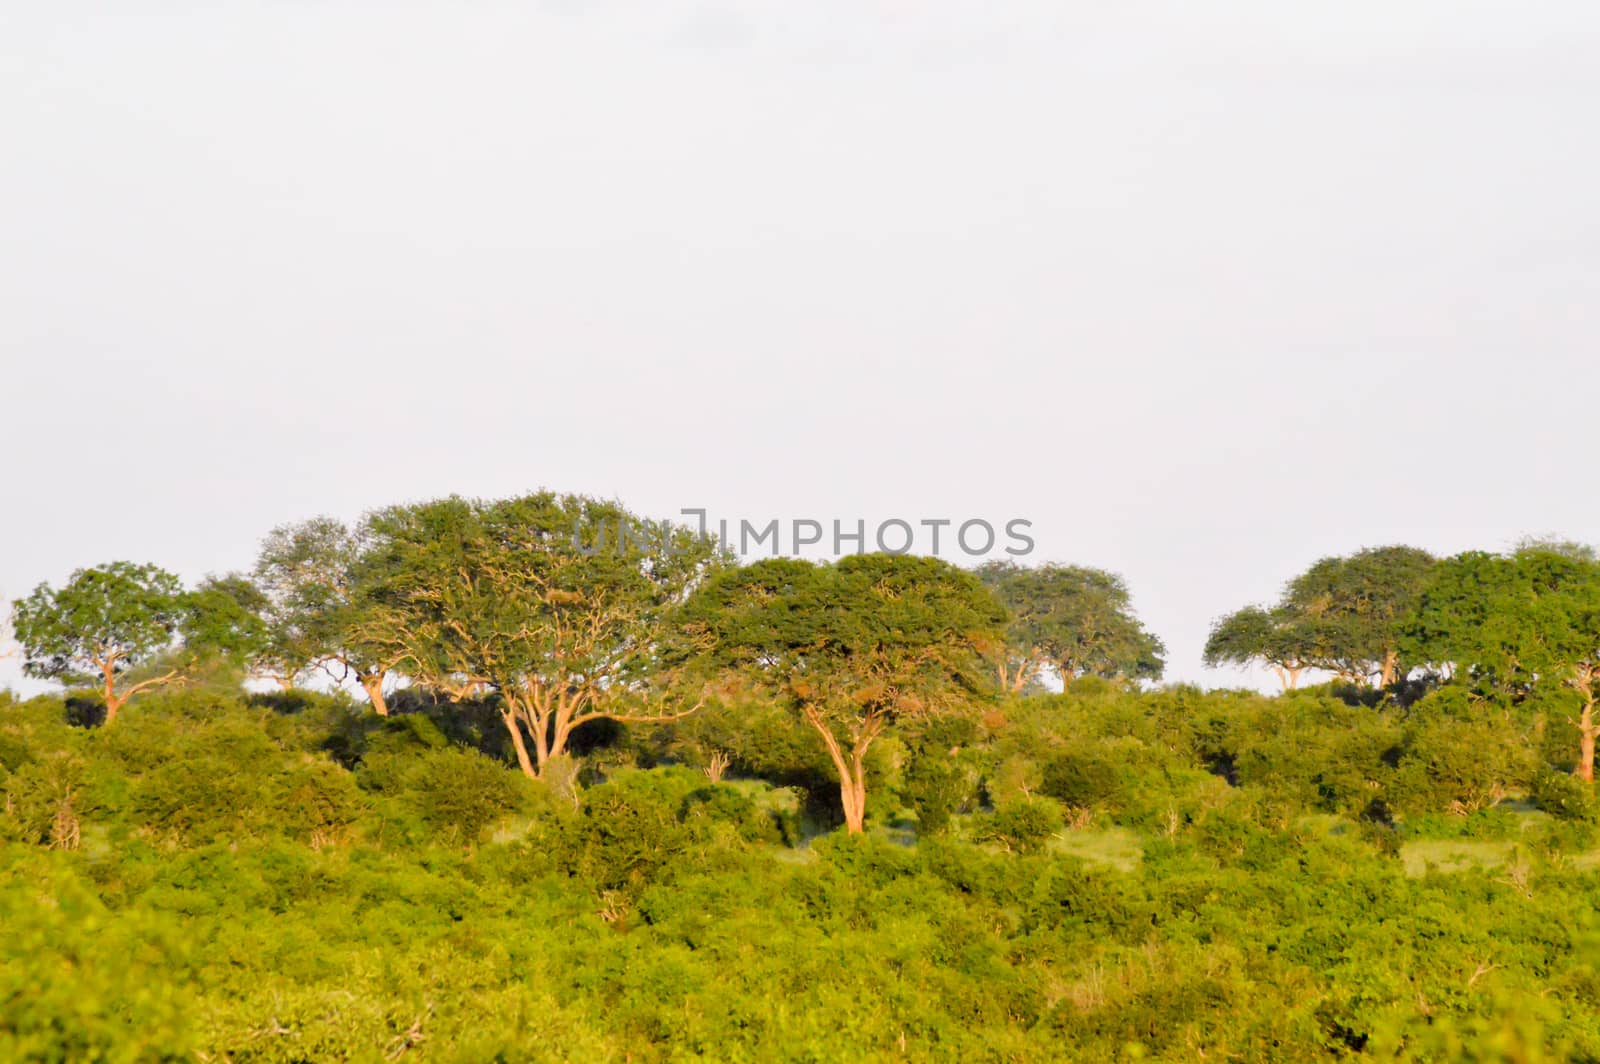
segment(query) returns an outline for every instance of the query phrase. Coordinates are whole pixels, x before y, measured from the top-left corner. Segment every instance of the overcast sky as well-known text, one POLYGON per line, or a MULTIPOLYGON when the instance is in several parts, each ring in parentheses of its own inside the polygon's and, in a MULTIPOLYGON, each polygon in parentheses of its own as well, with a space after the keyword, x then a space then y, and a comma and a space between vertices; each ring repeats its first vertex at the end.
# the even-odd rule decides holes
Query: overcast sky
POLYGON ((0 6, 0 427, 4 433, 0 595, 117 557, 158 563, 190 577, 250 565, 261 534, 285 521, 443 494, 502 495, 542 486, 615 497, 656 517, 698 506, 731 518, 1031 518, 1039 559, 1098 565, 1126 575, 1143 618, 1170 644, 1172 678, 1234 685, 1198 662, 1208 624, 1327 554, 1400 541, 1447 553, 1546 532, 1600 541, 1600 208, 1600 4, 1569 2, 923 2, 882 0, 445 3, 55 3, 0 6))

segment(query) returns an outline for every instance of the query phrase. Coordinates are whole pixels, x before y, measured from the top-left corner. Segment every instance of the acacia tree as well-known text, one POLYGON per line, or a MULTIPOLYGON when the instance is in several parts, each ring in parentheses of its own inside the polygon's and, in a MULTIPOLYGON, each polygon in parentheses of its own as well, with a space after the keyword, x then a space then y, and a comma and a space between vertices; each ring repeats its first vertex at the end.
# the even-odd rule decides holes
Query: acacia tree
POLYGON ((372 560, 385 574, 375 582, 374 606, 356 629, 361 640, 405 665, 417 681, 457 697, 488 691, 498 695, 501 715, 523 771, 532 777, 565 752, 574 730, 592 721, 663 722, 681 718, 698 707, 651 710, 647 697, 664 685, 667 661, 664 653, 674 614, 693 582, 719 561, 715 546, 683 530, 644 534, 646 524, 617 505, 580 496, 545 492, 492 503, 453 498, 386 510, 371 517, 372 560), (600 528, 634 533, 594 547, 600 528))
POLYGON ((223 659, 251 672, 268 639, 268 626, 263 614, 268 604, 265 594, 248 578, 236 572, 220 576, 209 576, 182 598, 184 639, 187 647, 196 653, 223 659))
POLYGON ((265 598, 266 634, 257 656, 258 669, 288 688, 299 675, 320 667, 337 682, 355 678, 377 713, 386 717, 385 683, 404 657, 361 638, 375 606, 373 593, 383 574, 368 552, 369 540, 365 526, 353 530, 334 518, 322 517, 274 529, 264 541, 254 575, 265 598))
POLYGON ((1271 609, 1249 605, 1214 622, 1203 653, 1204 665, 1214 668, 1223 665, 1245 666, 1256 661, 1262 662, 1278 676, 1284 691, 1297 687, 1301 672, 1312 663, 1315 650, 1314 634, 1301 616, 1281 607, 1271 609))
POLYGON ((1600 564, 1591 553, 1564 549, 1557 545, 1534 544, 1508 557, 1470 551, 1441 562, 1424 592, 1408 633, 1418 655, 1505 691, 1522 694, 1539 684, 1557 683, 1576 692, 1580 711, 1572 722, 1579 736, 1579 755, 1575 772, 1584 781, 1593 783, 1596 742, 1600 735, 1595 708, 1600 695, 1600 564))
POLYGON ((1250 606, 1223 617, 1214 624, 1203 655, 1206 665, 1264 663, 1278 675, 1285 691, 1296 687, 1301 673, 1308 668, 1327 670, 1350 682, 1388 686, 1409 670, 1403 663, 1406 619, 1414 612, 1435 560, 1424 551, 1402 545, 1365 549, 1349 556, 1322 558, 1286 585, 1277 603, 1268 607, 1250 606))
POLYGON ((1280 607, 1304 636, 1299 649, 1307 664, 1329 671, 1351 681, 1387 687, 1409 670, 1402 668, 1402 627, 1417 607, 1435 560, 1428 552, 1404 545, 1362 549, 1351 556, 1322 558, 1288 584, 1280 607))
POLYGON ((985 674, 981 649, 1001 641, 1007 612, 975 575, 932 557, 870 554, 846 557, 831 565, 781 557, 716 575, 696 594, 687 611, 690 630, 698 636, 708 665, 744 678, 783 704, 821 738, 839 779, 841 802, 848 832, 859 835, 864 826, 866 791, 865 764, 869 748, 894 722, 945 713, 969 703, 982 690, 985 674))
POLYGON ((68 682, 97 682, 105 695, 106 725, 113 724, 121 708, 138 693, 182 680, 181 666, 125 685, 123 681, 137 669, 157 662, 176 647, 185 617, 184 591, 177 577, 155 566, 120 562, 75 571, 60 589, 43 584, 14 608, 14 628, 24 652, 24 672, 36 678, 68 682))
POLYGON ((1012 615, 997 663, 1000 685, 1013 693, 1023 690, 1045 664, 1052 666, 1066 689, 1078 675, 1159 679, 1163 671, 1165 648, 1160 639, 1145 629, 1132 611, 1130 592, 1121 577, 1099 569, 1051 564, 1030 568, 999 559, 980 566, 976 574, 996 593, 1012 615))

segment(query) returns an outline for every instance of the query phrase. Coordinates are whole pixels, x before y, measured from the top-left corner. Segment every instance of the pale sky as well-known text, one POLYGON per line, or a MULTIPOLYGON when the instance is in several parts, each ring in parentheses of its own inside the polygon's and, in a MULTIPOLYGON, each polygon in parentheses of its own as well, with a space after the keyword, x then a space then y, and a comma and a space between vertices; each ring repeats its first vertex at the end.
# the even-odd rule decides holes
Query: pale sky
POLYGON ((58 1, 0 5, 0 422, 5 436, 0 594, 18 596, 79 566, 122 558, 159 563, 190 578, 251 564, 259 538, 277 523, 441 494, 506 495, 542 486, 609 496, 656 517, 694 506, 739 518, 1031 518, 1039 559, 1102 566, 1126 575, 1143 619, 1170 645, 1170 678, 1237 685, 1240 673, 1204 671, 1199 652, 1212 619, 1275 590, 1318 556, 1400 541, 1447 553, 1542 533, 1599 541, 1600 4, 1549 2, 850 2, 191 3, 58 1))

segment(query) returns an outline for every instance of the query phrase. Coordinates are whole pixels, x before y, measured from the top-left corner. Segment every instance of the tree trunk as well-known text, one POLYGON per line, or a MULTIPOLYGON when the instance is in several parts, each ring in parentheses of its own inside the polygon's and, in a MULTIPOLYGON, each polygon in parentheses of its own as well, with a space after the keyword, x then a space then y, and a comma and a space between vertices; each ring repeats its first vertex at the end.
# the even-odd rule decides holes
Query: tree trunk
POLYGON ((102 664, 106 710, 105 725, 113 723, 125 699, 119 699, 115 690, 115 657, 102 664))
POLYGON ((864 762, 866 753, 874 734, 859 735, 848 760, 834 734, 820 714, 807 705, 802 711, 808 723, 822 738, 831 760, 839 776, 841 801, 848 833, 852 835, 861 835, 864 828, 865 787, 864 762))
POLYGON ((1062 684, 1062 693, 1067 693, 1073 678, 1073 668, 1071 660, 1066 660, 1055 663, 1059 678, 1062 684))
POLYGON ((1386 688, 1394 682, 1397 668, 1397 652, 1391 648, 1386 651, 1381 667, 1380 686, 1386 688))
POLYGON ((388 707, 383 692, 383 685, 385 677, 383 673, 365 673, 358 676, 359 682, 368 697, 373 708, 378 715, 384 717, 388 716, 388 707))
POLYGON ((528 778, 537 778, 539 773, 530 757, 514 710, 501 709, 501 718, 510 735, 520 769, 528 778))
POLYGON ((1588 783, 1593 783, 1596 740, 1597 735, 1600 731, 1594 720, 1595 698, 1592 690, 1583 692, 1586 700, 1578 724, 1580 739, 1580 757, 1576 772, 1579 778, 1588 783))
POLYGON ((1032 679, 1039 667, 1039 663, 1036 658, 1029 657, 1019 666, 1010 688, 1011 693, 1016 694, 1020 693, 1023 689, 1032 679))
POLYGON ((848 833, 852 835, 861 835, 864 830, 864 817, 865 791, 864 784, 845 773, 841 778, 840 788, 842 804, 848 833))

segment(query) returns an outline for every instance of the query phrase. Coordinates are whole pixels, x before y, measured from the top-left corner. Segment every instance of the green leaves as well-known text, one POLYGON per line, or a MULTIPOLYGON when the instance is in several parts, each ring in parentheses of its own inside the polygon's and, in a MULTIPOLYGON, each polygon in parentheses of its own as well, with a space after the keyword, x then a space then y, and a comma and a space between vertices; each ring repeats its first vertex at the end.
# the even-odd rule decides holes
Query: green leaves
POLYGON ((830 566, 792 559, 764 560, 713 579, 689 605, 685 620, 705 636, 709 659, 785 699, 814 707, 830 719, 849 721, 876 715, 921 715, 974 695, 986 685, 979 647, 997 640, 1006 617, 1002 607, 971 574, 934 558, 872 554, 847 557, 830 566))
POLYGON ((174 646, 185 615, 179 578, 157 567, 120 561, 76 571, 60 589, 41 585, 15 608, 15 635, 25 652, 24 669, 35 678, 75 682, 109 673, 120 674, 146 663, 174 646))
POLYGON ((865 814, 865 759, 871 743, 896 721, 938 715, 968 702, 987 685, 982 649, 999 643, 1007 616, 1003 607, 974 575, 935 558, 873 554, 849 556, 831 565, 782 558, 766 560, 713 577, 684 610, 685 627, 699 638, 707 664, 785 705, 820 736, 838 775, 846 823, 852 833, 861 831, 865 814))
POLYGON ((1508 557, 1471 551, 1441 562, 1406 630, 1411 645, 1430 662, 1453 666, 1458 672, 1475 675, 1505 690, 1525 689, 1541 679, 1558 683, 1573 681, 1600 664, 1600 563, 1573 553, 1534 545, 1508 557))
POLYGON ((1347 680, 1385 687, 1407 675, 1415 661, 1406 651, 1413 648, 1405 634, 1436 561, 1427 552, 1403 545, 1364 549, 1350 556, 1323 558, 1288 583, 1278 603, 1270 607, 1249 606, 1224 617, 1214 625, 1204 651, 1204 662, 1211 667, 1260 661, 1280 672, 1286 687, 1293 687, 1301 670, 1311 668, 1329 671, 1347 680))
POLYGON ((1130 592, 1121 577, 1103 570, 1050 564, 1028 569, 1008 561, 993 561, 976 570, 981 579, 993 589, 1013 615, 1005 636, 1011 659, 1008 686, 1020 691, 1041 663, 1053 666, 1064 686, 1079 676, 1091 675, 1109 678, 1159 679, 1164 669, 1165 648, 1160 639, 1145 629, 1132 611, 1130 592))

